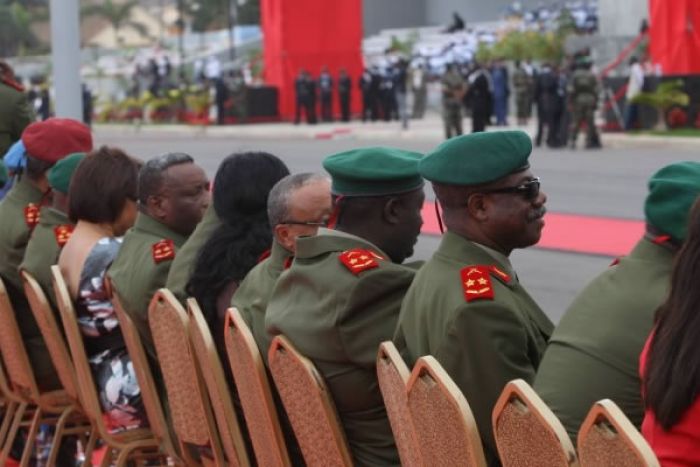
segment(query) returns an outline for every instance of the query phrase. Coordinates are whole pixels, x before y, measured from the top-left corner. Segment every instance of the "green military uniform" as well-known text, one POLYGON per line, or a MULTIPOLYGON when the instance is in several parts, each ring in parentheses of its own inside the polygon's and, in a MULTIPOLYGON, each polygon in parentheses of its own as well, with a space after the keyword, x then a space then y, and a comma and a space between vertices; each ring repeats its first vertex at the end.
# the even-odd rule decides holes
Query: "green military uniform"
MULTIPOLYGON (((394 263, 387 254, 367 240, 340 230, 319 229, 317 236, 297 238, 296 255, 291 267, 280 275, 265 313, 266 341, 258 344, 266 350, 272 335, 283 334, 307 357, 312 361, 326 381, 338 412, 356 466, 399 465, 399 457, 377 380, 376 361, 378 346, 393 335, 401 301, 415 274, 414 267, 394 263)), ((363 148, 332 155, 324 160, 323 165, 332 177, 331 193, 344 198, 379 196, 415 192, 422 189, 423 181, 417 170, 421 155, 391 148, 363 148)), ((343 222, 344 229, 352 229, 351 218, 343 222)))
POLYGON ((670 249, 643 238, 630 254, 595 279, 583 290, 569 307, 553 334, 536 376, 534 388, 560 420, 574 441, 585 416, 596 401, 607 398, 612 399, 639 430, 644 414, 638 366, 640 353, 652 327, 654 314, 667 295, 669 287, 674 255, 670 249))
POLYGON ((42 199, 42 192, 32 184, 26 176, 20 179, 0 203, 0 259, 0 273, 11 301, 30 361, 34 366, 37 382, 42 390, 53 390, 61 387, 47 353, 46 347, 25 295, 19 271, 19 267, 30 239, 31 233, 39 219, 39 205, 42 199))
POLYGON ((265 329, 265 315, 268 303, 277 280, 284 269, 291 265, 292 253, 284 248, 280 243, 274 240, 269 256, 250 270, 232 297, 231 305, 239 310, 242 317, 250 329, 264 359, 267 360, 267 350, 270 340, 265 329))
POLYGON ((186 291, 186 287, 195 265, 200 250, 221 223, 214 209, 213 204, 210 204, 200 222, 182 247, 178 250, 177 255, 173 261, 169 271, 165 285, 180 301, 184 302, 190 296, 186 291))
POLYGON ((569 133, 570 137, 569 147, 575 147, 579 129, 584 121, 587 126, 587 147, 599 146, 599 138, 595 124, 594 116, 597 105, 598 91, 598 84, 597 79, 590 69, 585 68, 583 69, 579 68, 573 72, 569 82, 567 91, 571 108, 571 125, 569 133))
POLYGON ((441 81, 442 90, 443 119, 446 138, 448 139, 462 134, 462 99, 465 89, 465 82, 462 76, 456 71, 450 69, 443 77, 441 81))
POLYGON ((172 264, 178 250, 186 242, 186 237, 173 231, 147 214, 139 213, 133 228, 129 230, 125 236, 120 250, 113 264, 108 270, 108 274, 126 312, 130 316, 138 330, 146 350, 153 361, 158 360, 148 322, 148 307, 153 296, 158 289, 164 287, 172 264))
MULTIPOLYGON (((385 253, 372 244, 356 236, 320 228, 316 237, 301 238, 297 240, 297 253, 291 268, 280 276, 267 309, 264 322, 269 335, 283 334, 295 345, 302 354, 311 359, 325 379, 337 408, 356 465, 399 465, 399 458, 376 377, 376 354, 380 343, 391 338, 395 327, 402 298, 414 277, 415 269, 391 262, 385 253), (345 266, 340 257, 359 252, 377 266, 355 273, 345 266)), ((261 348, 266 349, 271 339, 268 335, 261 348)))
POLYGON ((17 84, 0 79, 0 160, 15 141, 19 140, 23 131, 33 121, 33 113, 30 108, 26 95, 22 92, 17 84))
POLYGON ((490 414, 506 382, 516 378, 532 381, 553 326, 551 322, 519 282, 506 256, 450 232, 446 232, 437 251, 418 273, 404 300, 394 341, 412 365, 420 356, 431 355, 436 358, 462 391, 470 405, 486 447, 495 453, 490 414), (461 280, 462 272, 472 266, 497 267, 486 276, 480 272, 476 277, 492 285, 492 298, 470 301, 465 300, 465 288, 461 280))
POLYGON ((668 295, 676 250, 686 237, 688 213, 700 192, 700 162, 681 162, 666 166, 653 175, 649 183, 649 194, 645 202, 645 217, 652 230, 664 235, 647 234, 629 254, 596 278, 580 293, 563 316, 551 339, 535 380, 535 389, 559 418, 573 439, 594 402, 606 398, 612 399, 623 411, 636 427, 640 429, 644 414, 638 366, 640 354, 653 325, 655 312, 668 295))
MULTIPOLYGON (((532 382, 553 327, 552 323, 523 287, 505 254, 477 243, 450 229, 444 235, 436 252, 417 274, 403 301, 394 341, 409 363, 413 364, 420 356, 431 355, 438 360, 465 396, 475 417, 488 459, 493 464, 498 464, 491 420, 492 410, 506 383, 517 378, 532 382)), ((436 185, 458 187, 482 186, 526 169, 532 148, 530 137, 521 131, 505 131, 496 133, 476 133, 447 140, 420 161, 419 170, 422 176, 436 185)), ((456 215, 456 208, 452 206, 452 216, 456 215)))
POLYGON ((513 86, 515 90, 516 108, 517 118, 521 120, 527 119, 531 116, 533 79, 521 66, 515 69, 513 76, 513 86))

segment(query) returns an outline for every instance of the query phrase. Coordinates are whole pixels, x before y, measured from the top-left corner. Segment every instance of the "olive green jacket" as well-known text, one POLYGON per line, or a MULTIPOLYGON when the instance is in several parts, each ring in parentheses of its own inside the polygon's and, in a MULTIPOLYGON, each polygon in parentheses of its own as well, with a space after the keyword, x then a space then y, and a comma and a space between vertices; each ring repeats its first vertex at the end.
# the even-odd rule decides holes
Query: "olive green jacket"
POLYGON ((190 295, 186 291, 186 287, 195 265, 200 250, 221 223, 211 203, 205 212, 201 222, 200 222, 184 244, 178 251, 168 274, 165 286, 183 303, 190 295))
POLYGON ((129 230, 125 236, 118 254, 109 270, 108 274, 126 312, 130 316, 138 330, 146 350, 152 359, 157 359, 156 353, 148 321, 148 307, 153 296, 158 289, 164 287, 171 266, 178 250, 185 242, 186 238, 144 213, 139 213, 133 228, 129 230), (156 259, 154 253, 154 245, 164 240, 172 240, 174 249, 170 258, 156 259))
POLYGON ((68 218, 66 214, 50 207, 46 206, 41 208, 39 224, 35 228, 28 243, 23 260, 19 268, 28 272, 37 280, 53 309, 57 311, 55 296, 53 289, 50 267, 57 264, 62 247, 66 243, 60 244, 55 229, 64 226, 72 229, 73 225, 68 218))
POLYGON ((336 406, 356 465, 399 465, 399 458, 376 377, 376 357, 379 343, 392 337, 401 301, 415 274, 415 269, 391 262, 386 254, 374 245, 361 238, 337 231, 319 229, 318 236, 298 239, 296 256, 291 267, 281 274, 268 305, 265 320, 266 329, 269 335, 284 334, 302 354, 311 359, 326 381, 336 406), (374 259, 375 267, 353 272, 340 261, 344 252, 355 249, 369 250, 384 259, 374 259))
POLYGON ((32 232, 25 219, 25 208, 31 203, 38 206, 42 198, 42 192, 32 185, 26 177, 22 177, 18 183, 14 185, 8 194, 0 203, 0 274, 5 285, 15 313, 20 332, 24 340, 29 359, 33 366, 38 385, 43 391, 54 390, 61 387, 52 363, 48 357, 48 353, 42 336, 32 313, 25 295, 19 271, 19 266, 25 254, 32 232))
POLYGON ((22 132, 33 121, 33 115, 26 95, 0 81, 0 159, 2 158, 13 143, 20 139, 22 132))
POLYGON ((464 394, 475 417, 488 457, 494 462, 496 450, 491 421, 492 410, 506 383, 517 378, 532 382, 553 327, 552 323, 518 281, 507 258, 503 255, 483 247, 451 232, 446 232, 436 252, 419 272, 404 299, 394 341, 411 366, 420 356, 431 355, 437 359, 464 394), (491 277, 493 299, 482 298, 466 302, 461 270, 467 266, 495 266, 510 277, 506 280, 494 273, 491 277))
POLYGON ((270 342, 265 327, 265 313, 276 282, 288 262, 293 258, 292 254, 276 241, 274 241, 269 256, 250 270, 232 297, 231 305, 239 310, 242 317, 250 329, 265 361, 267 360, 267 347, 263 347, 270 342))
POLYGON ((606 398, 612 399, 622 410, 637 428, 641 427, 644 414, 638 366, 640 353, 652 327, 655 312, 667 296, 671 278, 674 255, 671 249, 643 238, 627 257, 621 258, 617 265, 612 266, 593 280, 575 299, 562 318, 551 338, 535 379, 535 389, 559 418, 574 441, 581 424, 594 402, 606 398))

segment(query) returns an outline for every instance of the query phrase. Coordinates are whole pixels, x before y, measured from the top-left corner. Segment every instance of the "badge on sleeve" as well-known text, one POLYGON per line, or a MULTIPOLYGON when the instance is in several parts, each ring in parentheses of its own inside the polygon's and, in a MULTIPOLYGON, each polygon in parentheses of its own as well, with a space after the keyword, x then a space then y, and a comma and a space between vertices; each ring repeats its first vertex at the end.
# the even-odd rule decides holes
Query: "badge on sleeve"
POLYGON ((24 209, 24 213, 25 221, 29 229, 33 229, 39 222, 40 216, 40 210, 39 206, 33 203, 28 203, 24 209))
POLYGON ((468 266, 460 270, 462 283, 466 301, 470 302, 474 300, 482 299, 493 300, 494 296, 494 291, 492 285, 490 274, 491 270, 489 266, 468 266))
POLYGON ((378 267, 379 265, 376 259, 383 259, 382 257, 366 249, 354 249, 343 252, 339 257, 339 259, 343 265, 355 275, 359 275, 361 272, 378 267))
POLYGON ((163 261, 170 260, 175 258, 175 250, 173 241, 169 239, 164 239, 157 242, 152 245, 152 256, 155 263, 157 264, 163 261))
POLYGON ((54 228, 54 233, 57 244, 61 248, 66 244, 70 237, 73 232, 74 228, 73 226, 68 224, 63 224, 65 225, 60 225, 54 228))

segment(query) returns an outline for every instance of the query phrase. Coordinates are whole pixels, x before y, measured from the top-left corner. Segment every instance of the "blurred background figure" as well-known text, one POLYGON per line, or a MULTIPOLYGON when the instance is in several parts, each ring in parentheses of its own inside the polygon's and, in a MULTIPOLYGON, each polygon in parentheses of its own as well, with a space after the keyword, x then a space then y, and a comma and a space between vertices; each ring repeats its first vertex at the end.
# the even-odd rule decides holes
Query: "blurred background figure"
POLYGON ((422 119, 425 113, 427 93, 427 75, 422 64, 418 63, 410 71, 408 80, 410 84, 413 95, 413 101, 412 118, 417 119, 422 119))
POLYGON ((636 127, 638 123, 638 104, 631 101, 643 90, 645 79, 643 69, 636 56, 632 56, 629 61, 630 67, 630 71, 626 94, 626 102, 624 120, 624 129, 627 131, 636 127))
POLYGON ((337 87, 340 106, 341 114, 341 119, 344 123, 350 121, 350 108, 352 85, 352 79, 349 77, 345 68, 341 68, 339 74, 337 87))
POLYGON ((333 87, 333 80, 328 70, 327 66, 323 66, 318 79, 318 86, 320 97, 320 111, 321 119, 325 122, 329 122, 333 121, 332 107, 333 87))

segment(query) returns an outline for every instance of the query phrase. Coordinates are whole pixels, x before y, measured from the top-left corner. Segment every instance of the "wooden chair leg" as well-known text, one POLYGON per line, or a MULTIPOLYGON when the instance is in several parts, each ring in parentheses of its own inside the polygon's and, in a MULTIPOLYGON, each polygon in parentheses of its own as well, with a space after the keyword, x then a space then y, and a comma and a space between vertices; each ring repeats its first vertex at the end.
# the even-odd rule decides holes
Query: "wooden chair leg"
POLYGON ((104 455, 104 456, 100 465, 100 467, 107 467, 111 465, 111 460, 113 456, 113 450, 114 449, 109 446, 108 445, 104 455))
MULTIPOLYGON (((66 433, 66 425, 69 419, 75 412, 74 407, 69 407, 62 412, 55 426, 54 434, 49 453, 47 465, 51 466, 54 465, 64 436, 66 433)), ((70 432, 75 432, 76 430, 71 429, 70 432)))
POLYGON ((158 444, 154 440, 150 439, 146 440, 135 441, 130 443, 121 450, 117 459, 116 464, 117 467, 121 467, 125 466, 128 460, 130 455, 136 451, 145 448, 151 448, 158 449, 158 444))
POLYGON ((12 401, 7 403, 5 409, 2 423, 0 426, 0 447, 4 441, 11 424, 13 418, 18 406, 17 402, 12 401))
POLYGON ((99 437, 97 429, 92 426, 89 437, 85 445, 84 450, 84 454, 85 462, 88 467, 92 467, 92 456, 96 442, 99 437))
POLYGON ((20 463, 20 467, 27 467, 31 459, 33 453, 35 442, 42 419, 42 410, 37 407, 32 420, 20 463))
POLYGON ((18 406, 13 418, 12 422, 1 452, 0 453, 0 466, 4 466, 9 456, 11 448, 18 431, 23 418, 28 406, 27 402, 21 402, 18 406))

